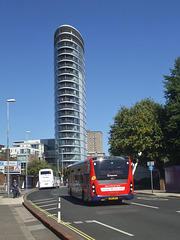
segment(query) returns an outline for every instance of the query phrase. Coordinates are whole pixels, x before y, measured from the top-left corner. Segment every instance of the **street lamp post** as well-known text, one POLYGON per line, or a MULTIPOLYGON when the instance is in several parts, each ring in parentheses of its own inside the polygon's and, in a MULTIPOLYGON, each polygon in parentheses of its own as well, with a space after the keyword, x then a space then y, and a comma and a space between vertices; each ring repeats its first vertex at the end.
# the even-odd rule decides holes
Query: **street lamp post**
POLYGON ((27 172, 28 158, 28 145, 27 147, 28 143, 28 135, 30 132, 31 131, 26 131, 26 189, 27 191, 28 183, 27 172))
POLYGON ((63 185, 63 155, 64 149, 62 147, 62 187, 63 185))
POLYGON ((59 176, 59 147, 57 143, 55 141, 55 156, 56 160, 57 172, 57 176, 59 176))
POLYGON ((7 154, 8 168, 8 187, 7 185, 8 189, 8 198, 9 196, 10 189, 9 176, 9 103, 11 102, 15 102, 15 99, 8 99, 7 102, 7 154))
POLYGON ((57 157, 57 170, 59 174, 59 155, 60 154, 56 153, 57 157))

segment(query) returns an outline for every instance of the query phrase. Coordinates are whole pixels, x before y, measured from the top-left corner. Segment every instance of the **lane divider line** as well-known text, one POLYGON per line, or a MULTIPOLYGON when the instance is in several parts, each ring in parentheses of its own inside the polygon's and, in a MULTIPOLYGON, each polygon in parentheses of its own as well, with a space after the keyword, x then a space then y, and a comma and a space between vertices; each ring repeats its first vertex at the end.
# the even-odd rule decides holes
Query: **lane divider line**
POLYGON ((131 202, 131 204, 139 206, 148 207, 148 208, 159 209, 159 207, 148 205, 142 204, 131 202))
POLYGON ((95 239, 81 231, 74 227, 66 223, 61 220, 59 222, 59 219, 48 212, 42 209, 30 200, 28 200, 29 203, 36 208, 41 212, 42 212, 46 215, 50 217, 60 224, 61 224, 66 227, 78 234, 88 240, 95 240, 95 239))
POLYGON ((61 198, 59 196, 58 201, 59 199, 58 204, 58 223, 60 223, 61 219, 61 210, 60 212, 61 205, 60 200, 61 202, 61 198))
POLYGON ((33 202, 41 202, 45 201, 54 200, 54 198, 49 198, 45 199, 33 200, 33 202))
POLYGON ((90 223, 96 223, 103 226, 118 232, 122 233, 131 237, 132 237, 135 235, 124 231, 111 226, 100 222, 95 220, 90 220, 85 222, 90 223))
POLYGON ((58 208, 49 208, 47 209, 43 209, 46 211, 54 210, 58 208))
POLYGON ((42 203, 42 205, 45 204, 50 203, 48 202, 53 203, 54 201, 54 205, 57 201, 58 200, 50 200, 52 201, 47 201, 41 202, 43 201, 39 202, 35 202, 36 204, 40 206, 42 203))
POLYGON ((55 205, 55 203, 48 203, 50 204, 40 205, 38 206, 40 207, 44 207, 48 206, 55 205))

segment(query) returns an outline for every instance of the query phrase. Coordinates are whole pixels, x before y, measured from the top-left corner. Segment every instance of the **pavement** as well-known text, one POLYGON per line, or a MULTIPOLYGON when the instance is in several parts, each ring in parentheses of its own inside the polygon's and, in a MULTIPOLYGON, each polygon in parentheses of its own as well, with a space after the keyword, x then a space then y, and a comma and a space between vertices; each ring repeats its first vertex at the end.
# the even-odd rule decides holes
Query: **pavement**
MULTIPOLYGON (((68 229, 60 223, 49 218, 43 213, 26 201, 27 194, 33 191, 36 191, 36 189, 30 189, 28 190, 21 191, 21 196, 17 198, 13 199, 12 193, 10 193, 9 197, 5 194, 0 194, 0 240, 50 240, 48 239, 55 240, 60 239, 71 240, 75 240, 82 239, 76 236, 68 229)), ((154 190, 139 190, 135 190, 135 194, 147 194, 154 195, 160 197, 167 197, 180 198, 180 193, 167 193, 166 191, 154 190)))
POLYGON ((159 197, 171 197, 169 198, 173 197, 176 198, 180 198, 180 193, 173 193, 167 192, 164 190, 152 190, 154 191, 150 190, 135 190, 135 195, 136 193, 139 194, 144 194, 153 195, 159 197))
POLYGON ((33 190, 31 189, 32 190, 23 191, 21 192, 21 196, 17 198, 13 199, 12 193, 10 193, 9 197, 5 194, 0 194, 0 240, 49 240, 49 239, 53 240, 64 239, 57 236, 32 214, 29 211, 23 204, 24 204, 24 199, 26 195, 27 194, 33 190))

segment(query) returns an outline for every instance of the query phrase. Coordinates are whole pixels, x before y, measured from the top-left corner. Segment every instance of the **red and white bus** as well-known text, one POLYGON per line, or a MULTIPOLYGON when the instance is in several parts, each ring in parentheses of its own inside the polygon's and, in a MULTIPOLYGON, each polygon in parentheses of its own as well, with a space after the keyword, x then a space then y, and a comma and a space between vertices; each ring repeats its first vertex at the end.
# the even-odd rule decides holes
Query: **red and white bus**
POLYGON ((134 188, 132 170, 131 165, 131 161, 129 157, 111 156, 106 156, 102 157, 97 157, 78 162, 68 166, 68 191, 70 195, 81 199, 85 201, 96 201, 117 200, 121 201, 124 199, 128 200, 134 198, 134 188))

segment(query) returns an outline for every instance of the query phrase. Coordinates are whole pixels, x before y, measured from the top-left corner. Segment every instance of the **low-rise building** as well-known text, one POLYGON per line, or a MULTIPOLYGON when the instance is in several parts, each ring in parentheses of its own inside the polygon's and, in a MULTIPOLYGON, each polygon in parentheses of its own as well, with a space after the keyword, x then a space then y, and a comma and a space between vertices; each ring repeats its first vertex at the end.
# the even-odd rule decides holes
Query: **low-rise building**
MULTIPOLYGON (((26 163, 30 162, 35 159, 40 160, 46 160, 48 163, 53 165, 56 166, 55 149, 55 139, 40 139, 36 140, 18 141, 14 141, 12 147, 9 147, 10 156, 14 158, 18 161, 21 161, 21 169, 24 170, 26 169, 26 163)), ((6 148, 2 148, 2 151, 6 151, 6 148)))

